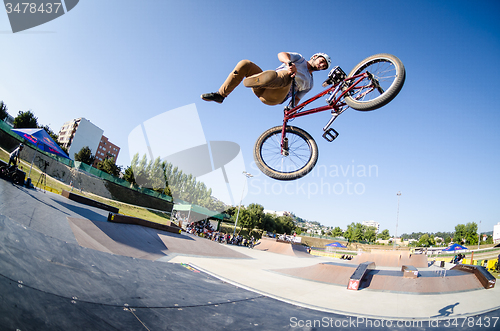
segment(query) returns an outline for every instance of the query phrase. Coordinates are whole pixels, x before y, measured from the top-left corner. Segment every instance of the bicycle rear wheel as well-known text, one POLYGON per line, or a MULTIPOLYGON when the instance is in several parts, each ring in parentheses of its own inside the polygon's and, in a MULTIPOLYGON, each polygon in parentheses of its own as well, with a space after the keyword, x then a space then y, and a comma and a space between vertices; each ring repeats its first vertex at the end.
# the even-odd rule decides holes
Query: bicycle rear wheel
MULTIPOLYGON (((402 62, 396 56, 389 54, 378 54, 367 58, 354 67, 347 78, 364 73, 369 73, 378 84, 378 88, 374 88, 371 78, 365 78, 355 86, 351 93, 346 94, 345 101, 351 108, 362 111, 368 111, 380 108, 394 99, 400 91, 404 84, 405 78, 405 69, 402 62)), ((348 81, 353 84, 357 79, 348 81)))
POLYGON ((282 153, 281 140, 282 126, 276 126, 264 132, 258 139, 254 148, 254 159, 258 167, 265 175, 278 180, 292 180, 300 178, 309 173, 314 167, 318 158, 318 148, 313 138, 305 131, 299 128, 291 126, 286 126, 286 136, 288 139, 288 149, 286 153, 282 153))

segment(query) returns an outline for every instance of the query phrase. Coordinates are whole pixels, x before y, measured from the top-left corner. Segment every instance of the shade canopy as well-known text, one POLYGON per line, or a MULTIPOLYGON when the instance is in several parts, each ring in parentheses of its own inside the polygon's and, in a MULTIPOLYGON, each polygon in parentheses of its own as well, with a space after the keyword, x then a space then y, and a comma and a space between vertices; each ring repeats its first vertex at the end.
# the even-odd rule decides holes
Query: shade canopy
POLYGON ((42 150, 62 157, 70 159, 69 157, 50 136, 45 130, 40 128, 41 129, 12 129, 11 131, 17 134, 23 138, 27 140, 42 150))
POLYGON ((457 244, 453 244, 448 247, 442 250, 445 251, 450 251, 463 250, 467 250, 468 248, 464 246, 457 244))
POLYGON ((216 218, 222 220, 224 219, 224 214, 220 212, 214 211, 212 211, 200 206, 189 204, 175 204, 173 210, 178 211, 184 211, 193 212, 198 214, 208 216, 206 217, 216 218))
POLYGON ((329 244, 328 244, 325 246, 334 247, 346 248, 347 247, 338 242, 334 242, 329 244))

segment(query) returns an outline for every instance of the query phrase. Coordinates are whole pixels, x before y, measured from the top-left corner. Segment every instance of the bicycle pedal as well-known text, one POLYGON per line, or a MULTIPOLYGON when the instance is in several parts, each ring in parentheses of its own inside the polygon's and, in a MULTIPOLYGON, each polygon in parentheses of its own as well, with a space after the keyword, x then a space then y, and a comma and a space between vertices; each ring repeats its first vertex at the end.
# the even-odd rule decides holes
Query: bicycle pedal
POLYGON ((332 142, 338 137, 339 133, 335 130, 332 128, 328 128, 330 129, 326 130, 322 136, 323 136, 323 138, 329 142, 332 142))

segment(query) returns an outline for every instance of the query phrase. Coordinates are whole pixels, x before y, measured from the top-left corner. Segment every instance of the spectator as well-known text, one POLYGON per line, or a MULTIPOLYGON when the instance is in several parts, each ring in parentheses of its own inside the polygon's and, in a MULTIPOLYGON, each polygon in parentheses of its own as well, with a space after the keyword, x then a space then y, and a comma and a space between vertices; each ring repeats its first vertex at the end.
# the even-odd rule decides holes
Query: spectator
POLYGON ((15 167, 19 161, 20 155, 19 155, 22 150, 23 150, 24 146, 22 143, 14 150, 14 151, 10 153, 10 159, 9 157, 8 167, 12 166, 11 165, 11 164, 15 167))

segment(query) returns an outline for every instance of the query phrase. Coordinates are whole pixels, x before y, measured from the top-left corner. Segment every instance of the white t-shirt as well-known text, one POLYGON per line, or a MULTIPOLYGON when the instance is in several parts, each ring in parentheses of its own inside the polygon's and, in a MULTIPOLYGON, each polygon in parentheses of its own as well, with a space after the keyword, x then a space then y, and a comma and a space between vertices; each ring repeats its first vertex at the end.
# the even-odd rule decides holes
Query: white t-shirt
MULTIPOLYGON (((300 100, 308 92, 312 89, 313 85, 313 75, 309 72, 306 59, 302 55, 298 53, 293 52, 289 52, 290 56, 290 60, 294 63, 297 69, 297 72, 295 76, 296 86, 296 95, 300 100)), ((276 71, 287 70, 289 66, 284 63, 276 69, 276 71)), ((291 97, 291 91, 290 91, 285 100, 291 97)))

